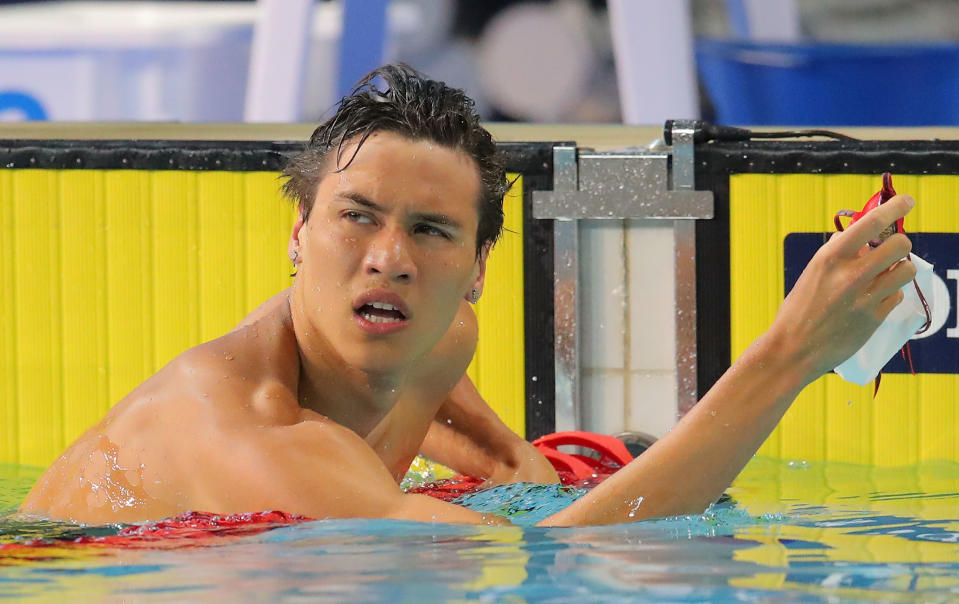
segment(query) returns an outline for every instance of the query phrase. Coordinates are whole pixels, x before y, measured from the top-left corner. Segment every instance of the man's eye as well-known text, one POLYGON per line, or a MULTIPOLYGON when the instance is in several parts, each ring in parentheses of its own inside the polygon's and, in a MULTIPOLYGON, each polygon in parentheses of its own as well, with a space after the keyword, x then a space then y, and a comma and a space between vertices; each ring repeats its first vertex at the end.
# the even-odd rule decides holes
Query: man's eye
POLYGON ((416 233, 424 234, 432 236, 437 236, 445 238, 450 240, 450 235, 445 231, 434 226, 427 224, 419 224, 415 229, 416 233))
POLYGON ((361 224, 368 224, 372 223, 372 219, 368 216, 360 212, 354 211, 344 211, 344 217, 349 221, 361 224))

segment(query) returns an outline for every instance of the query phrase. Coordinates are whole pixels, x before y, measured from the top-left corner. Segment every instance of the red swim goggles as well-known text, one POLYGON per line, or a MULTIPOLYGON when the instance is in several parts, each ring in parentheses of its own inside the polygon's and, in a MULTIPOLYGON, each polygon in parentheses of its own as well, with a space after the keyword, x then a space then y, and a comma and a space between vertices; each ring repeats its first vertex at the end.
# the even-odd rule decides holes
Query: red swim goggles
MULTIPOLYGON (((883 204, 897 194, 893 186, 891 173, 882 173, 882 189, 869 199, 861 211, 857 212, 850 210, 839 210, 834 217, 834 223, 837 230, 841 232, 845 229, 841 219, 845 217, 851 218, 849 225, 853 224, 869 212, 883 204)), ((891 224, 881 232, 877 238, 868 242, 871 247, 877 247, 886 239, 896 233, 905 234, 904 227, 904 218, 899 218, 895 223, 891 224)), ((931 313, 930 308, 916 280, 912 280, 918 297, 922 304, 926 316, 926 320, 922 327, 916 332, 917 335, 925 332, 931 324, 931 313)), ((910 346, 908 342, 901 349, 902 358, 908 363, 911 374, 915 375, 910 346)), ((874 394, 878 391, 881 373, 876 377, 874 394)))

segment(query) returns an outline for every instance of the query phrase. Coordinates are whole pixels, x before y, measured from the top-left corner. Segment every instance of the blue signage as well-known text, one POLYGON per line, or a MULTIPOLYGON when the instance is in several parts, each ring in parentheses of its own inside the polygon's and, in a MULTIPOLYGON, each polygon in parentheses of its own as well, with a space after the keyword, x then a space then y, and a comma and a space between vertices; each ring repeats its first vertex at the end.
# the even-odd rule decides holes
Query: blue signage
MULTIPOLYGON (((934 265, 933 292, 922 292, 932 305, 932 323, 926 332, 914 337, 910 342, 913 365, 917 373, 959 374, 959 327, 957 323, 957 300, 959 296, 959 233, 909 233, 914 253, 934 265)), ((786 294, 790 291, 803 269, 821 245, 827 241, 831 233, 791 233, 784 239, 784 281, 786 294)), ((909 373, 909 366, 900 355, 895 355, 882 371, 889 373, 909 373)))
POLYGON ((4 91, 0 90, 0 112, 15 111, 21 113, 25 120, 44 120, 48 119, 48 114, 40 102, 35 98, 27 94, 16 91, 4 91))

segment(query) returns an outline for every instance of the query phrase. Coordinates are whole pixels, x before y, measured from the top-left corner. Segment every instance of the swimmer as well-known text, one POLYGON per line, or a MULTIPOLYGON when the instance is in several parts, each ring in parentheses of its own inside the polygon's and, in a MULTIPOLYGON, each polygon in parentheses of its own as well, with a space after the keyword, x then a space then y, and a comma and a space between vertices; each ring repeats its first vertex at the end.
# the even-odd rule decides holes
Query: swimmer
MULTIPOLYGON (((503 524, 508 521, 423 495, 403 493, 398 484, 417 452, 492 484, 514 481, 556 482, 556 474, 542 455, 498 420, 464 375, 477 343, 476 319, 469 305, 482 294, 487 257, 502 227, 502 198, 508 187, 502 162, 466 95, 404 67, 388 66, 368 75, 285 169, 286 189, 300 210, 288 242, 296 274, 293 286, 265 303, 230 333, 186 351, 116 404, 101 422, 79 438, 42 476, 20 508, 23 513, 86 523, 134 522, 169 517, 192 509, 225 514, 277 509, 316 518, 389 518, 439 522, 503 524)), ((702 511, 723 492, 775 426, 801 389, 856 351, 898 302, 915 269, 902 259, 912 246, 904 235, 896 234, 874 250, 867 243, 913 206, 911 199, 899 195, 834 237, 816 253, 769 327, 675 428, 634 461, 562 511, 543 520, 542 525, 604 524, 702 511)))

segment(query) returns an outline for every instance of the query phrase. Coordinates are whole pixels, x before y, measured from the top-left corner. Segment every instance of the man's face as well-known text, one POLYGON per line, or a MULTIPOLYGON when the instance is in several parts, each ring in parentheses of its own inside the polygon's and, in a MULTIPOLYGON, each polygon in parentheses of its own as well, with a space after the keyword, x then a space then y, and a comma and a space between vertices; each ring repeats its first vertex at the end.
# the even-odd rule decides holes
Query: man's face
MULTIPOLYGON (((402 367, 429 353, 449 327, 462 299, 476 287, 481 288, 485 269, 485 252, 477 260, 476 243, 480 181, 476 163, 467 155, 425 140, 412 141, 394 133, 380 132, 368 137, 347 169, 335 174, 332 152, 307 223, 295 225, 290 245, 300 253, 294 294, 313 332, 326 340, 348 365, 371 371, 388 371, 402 367)), ((343 148, 343 162, 354 156, 354 143, 343 148)))

